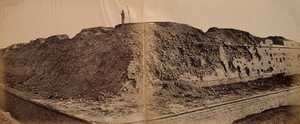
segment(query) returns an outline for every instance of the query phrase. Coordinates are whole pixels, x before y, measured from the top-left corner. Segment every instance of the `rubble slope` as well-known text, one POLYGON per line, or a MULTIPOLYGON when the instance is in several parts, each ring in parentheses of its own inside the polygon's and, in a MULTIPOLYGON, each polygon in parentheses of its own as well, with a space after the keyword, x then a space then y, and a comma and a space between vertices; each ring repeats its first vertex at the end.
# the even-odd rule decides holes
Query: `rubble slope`
POLYGON ((250 46, 256 47, 267 38, 262 38, 256 37, 247 32, 233 29, 224 29, 212 28, 205 32, 191 26, 183 24, 168 22, 157 22, 153 23, 143 23, 119 25, 114 28, 100 27, 85 29, 71 39, 64 35, 52 36, 46 39, 40 38, 25 44, 17 44, 6 48, 3 56, 5 64, 5 81, 9 87, 17 89, 21 91, 28 91, 48 98, 59 97, 73 98, 84 97, 96 99, 109 96, 118 95, 125 93, 134 93, 142 91, 138 89, 150 90, 152 89, 156 90, 165 89, 171 86, 178 86, 182 89, 186 90, 182 84, 194 85, 198 85, 205 81, 208 75, 218 77, 220 69, 226 72, 238 73, 240 71, 232 62, 234 57, 238 58, 241 57, 250 60, 262 57, 256 52, 254 55, 249 49, 250 46), (228 56, 227 55, 222 61, 220 49, 221 45, 228 56), (224 64, 224 59, 229 62, 224 64))

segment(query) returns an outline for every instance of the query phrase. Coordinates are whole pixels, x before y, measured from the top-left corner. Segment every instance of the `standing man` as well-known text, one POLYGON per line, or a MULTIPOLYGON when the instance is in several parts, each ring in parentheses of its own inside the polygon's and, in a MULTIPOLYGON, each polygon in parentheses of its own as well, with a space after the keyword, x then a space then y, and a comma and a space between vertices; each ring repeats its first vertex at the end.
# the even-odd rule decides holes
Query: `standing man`
POLYGON ((125 14, 123 9, 121 13, 122 25, 125 23, 125 14))

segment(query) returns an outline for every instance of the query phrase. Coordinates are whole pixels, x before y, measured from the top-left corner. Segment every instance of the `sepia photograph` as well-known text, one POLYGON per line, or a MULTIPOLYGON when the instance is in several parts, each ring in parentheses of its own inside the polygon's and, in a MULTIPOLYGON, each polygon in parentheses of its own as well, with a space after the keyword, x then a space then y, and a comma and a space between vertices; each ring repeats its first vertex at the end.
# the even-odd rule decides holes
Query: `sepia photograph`
POLYGON ((300 124, 300 0, 294 0, 0 0, 0 124, 300 124))

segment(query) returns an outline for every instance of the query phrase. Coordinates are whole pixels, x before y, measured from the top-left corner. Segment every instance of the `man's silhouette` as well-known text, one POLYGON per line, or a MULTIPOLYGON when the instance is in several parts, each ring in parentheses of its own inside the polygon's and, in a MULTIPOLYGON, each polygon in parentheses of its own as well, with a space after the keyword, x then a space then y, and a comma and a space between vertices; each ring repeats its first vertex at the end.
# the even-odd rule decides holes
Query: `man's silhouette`
POLYGON ((123 9, 121 13, 122 24, 126 23, 125 22, 125 14, 123 9))

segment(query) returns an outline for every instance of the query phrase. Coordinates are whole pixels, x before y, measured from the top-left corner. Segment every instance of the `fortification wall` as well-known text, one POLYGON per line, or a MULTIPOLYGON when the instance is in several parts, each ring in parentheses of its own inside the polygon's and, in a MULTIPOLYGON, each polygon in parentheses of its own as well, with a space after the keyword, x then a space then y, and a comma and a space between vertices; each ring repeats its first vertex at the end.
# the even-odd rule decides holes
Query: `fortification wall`
POLYGON ((187 82, 196 86, 208 86, 248 81, 272 76, 278 74, 286 74, 288 75, 300 73, 299 61, 300 57, 300 48, 299 43, 285 39, 282 37, 272 37, 262 38, 256 37, 247 32, 233 29, 224 29, 212 28, 205 32, 190 26, 174 23, 156 23, 147 27, 147 34, 152 35, 151 39, 145 42, 151 42, 154 47, 145 54, 149 54, 149 59, 147 59, 150 71, 154 76, 154 80, 158 79, 163 82, 182 81, 187 82))
POLYGON ((245 45, 241 46, 235 45, 219 45, 220 58, 223 68, 216 68, 214 73, 210 75, 205 75, 200 85, 205 86, 217 85, 242 81, 247 81, 254 80, 260 78, 265 78, 274 75, 283 73, 287 75, 298 74, 300 73, 300 48, 298 43, 291 41, 284 41, 284 45, 274 45, 272 40, 268 39, 262 42, 259 46, 250 46, 245 45), (250 54, 250 59, 245 56, 236 56, 234 53, 238 51, 235 49, 242 49, 242 52, 250 54), (235 50, 229 49, 234 46, 235 50))
POLYGON ((158 22, 156 23, 150 23, 128 24, 114 28, 107 28, 101 27, 84 30, 71 39, 64 35, 54 36, 44 39, 38 39, 27 44, 21 44, 6 48, 3 57, 5 66, 4 73, 4 80, 7 84, 7 86, 15 89, 38 93, 46 97, 57 96, 65 98, 86 96, 95 99, 99 99, 99 96, 103 96, 121 94, 124 92, 138 92, 139 88, 146 84, 155 89, 156 85, 151 86, 150 84, 166 84, 170 82, 185 82, 193 84, 197 87, 217 85, 253 80, 258 78, 269 77, 275 74, 285 73, 286 74, 295 74, 300 72, 299 63, 300 58, 299 43, 287 40, 282 41, 283 38, 262 38, 256 37, 247 32, 231 29, 224 29, 212 28, 205 32, 188 25, 168 22, 158 22))
POLYGON ((23 96, 22 97, 16 94, 9 90, 2 87, 0 87, 0 108, 11 113, 12 117, 13 117, 19 121, 19 122, 29 124, 47 123, 49 124, 54 123, 75 124, 88 124, 89 122, 85 120, 78 118, 74 116, 63 113, 58 110, 52 108, 48 106, 45 106, 36 102, 34 102, 28 99, 23 96))

